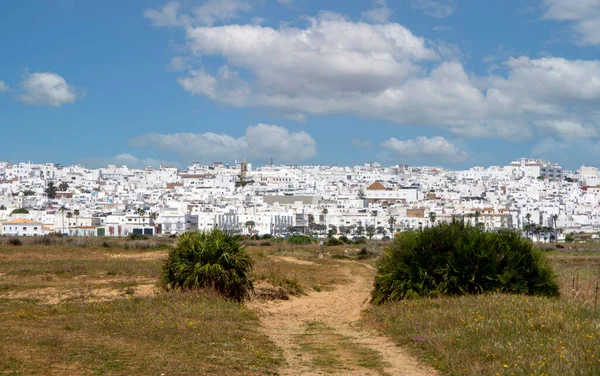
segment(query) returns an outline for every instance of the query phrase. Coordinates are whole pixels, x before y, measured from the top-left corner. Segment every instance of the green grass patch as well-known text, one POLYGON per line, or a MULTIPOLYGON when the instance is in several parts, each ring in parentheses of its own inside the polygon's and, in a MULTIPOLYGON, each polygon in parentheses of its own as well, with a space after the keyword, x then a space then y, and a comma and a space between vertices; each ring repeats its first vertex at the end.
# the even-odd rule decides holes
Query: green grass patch
POLYGON ((386 332, 396 343, 414 350, 433 365, 449 375, 541 375, 594 375, 600 373, 600 314, 563 299, 526 296, 493 294, 431 299, 421 298, 388 303, 369 309, 364 322, 386 332))

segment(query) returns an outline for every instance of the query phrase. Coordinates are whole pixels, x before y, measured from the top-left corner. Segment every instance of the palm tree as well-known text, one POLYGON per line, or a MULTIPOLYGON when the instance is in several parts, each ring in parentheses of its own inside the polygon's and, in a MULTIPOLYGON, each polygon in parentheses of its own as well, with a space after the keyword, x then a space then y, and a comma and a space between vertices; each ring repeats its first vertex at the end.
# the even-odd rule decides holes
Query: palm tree
POLYGON ((60 182, 59 189, 61 191, 67 191, 69 187, 69 184, 66 182, 62 182, 61 184, 60 182))
POLYGON ((70 220, 73 216, 73 213, 72 212, 68 212, 66 215, 66 216, 68 220, 68 224, 69 234, 70 236, 70 230, 71 224, 70 220))
POLYGON ((249 276, 253 261, 243 247, 243 241, 240 235, 229 234, 217 229, 204 232, 188 232, 181 235, 176 248, 170 251, 167 259, 162 268, 160 278, 162 286, 168 290, 181 289, 198 289, 207 288, 215 290, 229 299, 240 302, 249 297, 249 293, 254 289, 249 276))
POLYGON ((390 216, 388 220, 388 224, 390 225, 390 233, 393 234, 394 232, 394 226, 396 222, 396 219, 394 217, 390 216))
POLYGON ((51 199, 57 198, 56 197, 56 193, 58 190, 58 189, 54 184, 53 182, 49 182, 46 189, 45 188, 45 193, 46 193, 48 198, 51 199))
POLYGON ((552 216, 552 220, 554 228, 555 236, 557 232, 557 226, 558 214, 555 214, 552 216))
POLYGON ((373 210, 371 213, 371 214, 373 217, 374 221, 373 226, 375 227, 377 226, 376 217, 378 216, 378 212, 377 210, 373 210))
POLYGON ((481 212, 477 210, 474 214, 476 226, 479 222, 479 217, 481 216, 481 212))
POLYGON ((64 233, 64 221, 65 213, 64 213, 67 209, 64 205, 60 207, 59 210, 62 214, 62 223, 61 234, 64 233))
POLYGON ((326 217, 328 213, 328 209, 327 208, 323 208, 321 212, 322 217, 323 215, 324 221, 326 223, 324 223, 327 228, 327 224, 326 217))
POLYGON ((529 213, 527 213, 525 217, 528 223, 530 223, 531 218, 531 214, 529 213))
POLYGON ((156 235, 156 223, 155 223, 159 215, 159 213, 155 212, 151 212, 149 215, 149 220, 150 218, 152 220, 152 224, 154 229, 154 235, 156 235))
POLYGON ((435 223, 436 219, 436 213, 432 211, 428 213, 428 216, 430 221, 432 225, 435 223))
POLYGON ((73 212, 73 214, 75 217, 76 222, 75 223, 77 227, 78 217, 80 215, 80 211, 77 209, 76 208, 73 212))
POLYGON ((308 225, 309 231, 313 231, 315 219, 313 214, 308 214, 308 225))
POLYGON ((139 217, 138 220, 138 225, 140 225, 140 218, 143 222, 143 218, 146 213, 146 211, 142 208, 138 208, 136 211, 139 217))

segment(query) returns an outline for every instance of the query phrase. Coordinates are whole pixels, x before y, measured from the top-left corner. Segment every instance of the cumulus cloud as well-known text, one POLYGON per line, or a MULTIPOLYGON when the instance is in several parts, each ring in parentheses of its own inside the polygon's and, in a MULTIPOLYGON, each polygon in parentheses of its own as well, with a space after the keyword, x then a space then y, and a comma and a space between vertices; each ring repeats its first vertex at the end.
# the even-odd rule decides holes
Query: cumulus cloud
POLYGON ((391 9, 387 5, 386 0, 373 0, 373 8, 369 10, 362 13, 362 17, 367 20, 376 23, 384 23, 388 21, 392 13, 391 9))
MULTIPOLYGON (((544 122, 576 118, 587 127, 595 128, 599 117, 594 112, 600 102, 600 60, 572 60, 548 57, 534 59, 526 56, 494 61, 496 69, 487 76, 478 76, 467 72, 460 60, 461 52, 451 45, 427 41, 400 24, 388 22, 374 24, 354 21, 335 13, 321 12, 303 27, 281 26, 277 28, 248 24, 190 27, 185 28, 189 62, 178 81, 182 88, 192 94, 207 97, 217 102, 236 107, 268 107, 289 118, 304 121, 307 115, 345 114, 390 121, 402 125, 439 127, 462 137, 499 138, 516 141, 528 140, 536 135, 546 136, 553 128, 556 135, 562 132, 544 122), (201 66, 202 59, 215 55, 225 61, 220 67, 213 69, 201 66)), ((561 137, 572 137, 563 131, 561 137)))
POLYGON ((191 24, 191 18, 185 15, 181 16, 178 14, 180 9, 181 4, 178 2, 169 2, 163 7, 159 10, 151 9, 146 9, 144 12, 144 16, 149 19, 153 22, 154 26, 161 27, 177 27, 191 24))
POLYGON ((567 120, 547 120, 543 121, 538 121, 534 122, 540 131, 540 134, 559 139, 570 140, 581 138, 596 137, 598 136, 598 129, 593 125, 588 123, 583 125, 580 121, 567 120))
POLYGON ((414 139, 404 140, 399 140, 395 138, 391 138, 381 143, 381 146, 392 154, 395 158, 403 158, 411 160, 425 160, 437 163, 455 163, 468 159, 468 154, 460 150, 453 144, 442 137, 435 137, 429 138, 422 136, 414 139))
POLYGON ((0 92, 5 92, 9 90, 10 89, 9 86, 2 81, 0 79, 0 92))
POLYGON ((600 25, 600 2, 596 0, 542 0, 545 7, 544 17, 547 19, 570 22, 576 35, 576 43, 584 45, 600 45, 600 28, 597 26, 600 25))
POLYGON ((316 143, 312 137, 304 131, 296 132, 291 132, 285 128, 274 125, 259 124, 247 128, 244 137, 235 138, 229 135, 213 133, 188 133, 160 134, 152 133, 139 136, 130 140, 131 145, 139 147, 151 146, 162 151, 177 153, 187 160, 206 159, 225 159, 229 160, 243 158, 264 161, 268 160, 272 157, 281 162, 288 163, 295 163, 313 157, 316 153, 316 143))
POLYGON ((20 84, 21 88, 21 94, 17 97, 21 102, 32 105, 52 106, 57 107, 67 104, 73 103, 80 95, 75 87, 68 84, 64 78, 55 73, 44 72, 42 73, 28 73, 20 84))
POLYGON ((109 165, 124 166, 141 169, 148 167, 157 168, 161 166, 173 166, 174 164, 162 160, 158 160, 151 158, 140 159, 130 154, 123 153, 125 154, 120 154, 113 157, 105 158, 88 158, 80 160, 78 163, 90 168, 99 168, 106 167, 109 165))
POLYGON ((426 15, 437 18, 442 18, 450 16, 454 11, 453 5, 452 1, 418 0, 412 0, 412 4, 413 8, 421 9, 426 15))
POLYGON ((190 9, 190 14, 180 14, 181 7, 181 3, 177 2, 168 2, 165 6, 158 10, 152 9, 145 9, 144 16, 152 21, 155 27, 173 27, 197 25, 206 25, 210 26, 220 21, 229 21, 238 17, 240 13, 251 11, 252 7, 246 0, 208 0, 200 6, 195 6, 190 9))

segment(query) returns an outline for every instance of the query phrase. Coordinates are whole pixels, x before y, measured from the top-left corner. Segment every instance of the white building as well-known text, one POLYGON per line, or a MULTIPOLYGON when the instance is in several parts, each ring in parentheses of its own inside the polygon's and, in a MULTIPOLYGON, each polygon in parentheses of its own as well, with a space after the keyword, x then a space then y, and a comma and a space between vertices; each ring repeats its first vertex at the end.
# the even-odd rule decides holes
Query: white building
POLYGON ((7 221, 2 224, 2 235, 9 236, 39 236, 43 235, 47 233, 43 228, 43 223, 27 219, 15 219, 13 220, 7 221))

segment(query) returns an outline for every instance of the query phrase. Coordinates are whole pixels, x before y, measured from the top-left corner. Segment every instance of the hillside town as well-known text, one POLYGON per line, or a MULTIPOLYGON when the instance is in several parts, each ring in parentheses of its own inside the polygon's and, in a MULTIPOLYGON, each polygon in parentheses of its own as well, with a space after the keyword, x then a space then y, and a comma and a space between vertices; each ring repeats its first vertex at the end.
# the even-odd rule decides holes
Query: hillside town
POLYGON ((565 171, 557 164, 545 160, 522 158, 504 166, 478 167, 457 171, 435 167, 398 165, 387 167, 372 163, 352 167, 336 166, 318 166, 267 165, 255 168, 248 162, 201 164, 196 162, 182 170, 168 166, 140 169, 111 165, 105 168, 91 169, 79 165, 62 166, 51 163, 41 164, 0 162, 0 234, 4 236, 38 236, 56 233, 71 236, 171 235, 191 231, 217 228, 242 234, 282 236, 292 233, 308 233, 312 235, 386 237, 402 231, 430 226, 437 223, 461 219, 488 230, 508 228, 521 230, 535 241, 562 240, 567 233, 600 231, 600 175, 596 167, 583 166, 577 171, 565 171))

